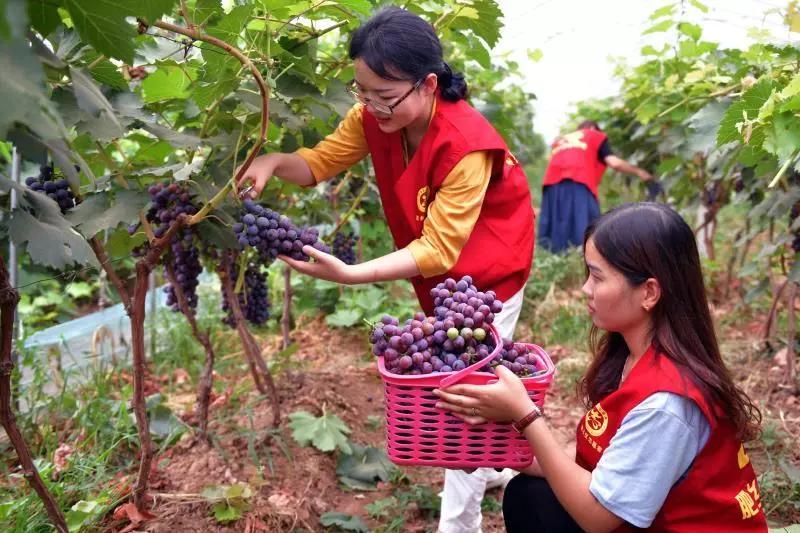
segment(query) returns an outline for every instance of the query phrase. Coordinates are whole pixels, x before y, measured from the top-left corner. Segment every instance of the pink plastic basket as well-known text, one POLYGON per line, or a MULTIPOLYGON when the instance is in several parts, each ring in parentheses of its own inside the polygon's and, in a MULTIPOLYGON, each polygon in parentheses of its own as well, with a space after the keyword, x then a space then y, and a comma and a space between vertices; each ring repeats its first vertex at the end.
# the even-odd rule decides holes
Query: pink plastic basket
MULTIPOLYGON (((475 426, 466 423, 449 413, 434 406, 438 399, 432 392, 435 388, 443 388, 458 383, 483 385, 498 379, 494 374, 478 371, 503 348, 495 327, 490 326, 490 333, 496 341, 496 350, 486 358, 458 372, 442 374, 414 375, 397 375, 386 370, 383 357, 378 357, 378 368, 384 384, 388 458, 397 465, 438 466, 454 468, 498 467, 523 468, 533 461, 533 453, 526 439, 515 431, 510 425, 492 422, 475 426)), ((541 408, 544 404, 546 392, 553 380, 555 368, 548 354, 539 345, 527 344, 539 357, 538 367, 546 372, 522 380, 532 400, 541 408)))

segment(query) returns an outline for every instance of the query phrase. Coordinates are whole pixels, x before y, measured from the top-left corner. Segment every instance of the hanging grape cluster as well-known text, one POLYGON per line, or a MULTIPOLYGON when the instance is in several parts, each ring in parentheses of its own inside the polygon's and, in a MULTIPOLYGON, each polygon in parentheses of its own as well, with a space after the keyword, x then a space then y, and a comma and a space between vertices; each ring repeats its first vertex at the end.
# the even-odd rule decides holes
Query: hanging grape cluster
MULTIPOLYGON (((264 325, 270 317, 270 306, 268 282, 268 273, 254 264, 250 264, 245 271, 244 278, 244 287, 237 297, 244 316, 247 321, 255 325, 264 325)), ((231 327, 235 327, 235 321, 224 291, 222 295, 222 309, 227 313, 221 321, 231 327)), ((237 279, 239 274, 239 265, 235 263, 232 274, 233 279, 237 279)))
POLYGON ((357 239, 353 233, 338 232, 335 236, 332 245, 332 254, 346 264, 351 265, 356 263, 356 259, 355 247, 357 239))
POLYGON ((297 260, 308 261, 310 257, 302 251, 303 245, 309 245, 326 253, 330 253, 330 248, 318 239, 318 231, 314 228, 296 226, 288 217, 256 203, 248 199, 243 202, 244 210, 241 221, 233 225, 233 230, 242 248, 249 246, 258 250, 263 263, 267 264, 279 255, 285 255, 297 260))
MULTIPOLYGON (((203 269, 200 259, 199 240, 194 227, 183 227, 174 235, 169 244, 170 254, 166 260, 171 261, 175 277, 175 282, 179 284, 190 308, 195 309, 197 305, 197 297, 196 290, 199 283, 198 279, 203 269)), ((153 235, 157 238, 162 237, 181 214, 192 215, 198 211, 187 188, 175 183, 158 183, 148 187, 151 202, 145 217, 152 227, 153 235)), ((168 306, 174 311, 179 311, 178 299, 173 287, 170 283, 164 289, 168 306)), ((145 244, 134 249, 133 254, 138 257, 144 256, 149 245, 145 244)), ((129 233, 134 233, 139 225, 133 225, 128 228, 129 233)))
POLYGON ((77 202, 67 180, 62 177, 57 179, 53 166, 47 165, 42 165, 38 176, 33 176, 26 179, 26 184, 31 190, 45 194, 50 198, 57 202, 62 213, 75 206, 77 202))

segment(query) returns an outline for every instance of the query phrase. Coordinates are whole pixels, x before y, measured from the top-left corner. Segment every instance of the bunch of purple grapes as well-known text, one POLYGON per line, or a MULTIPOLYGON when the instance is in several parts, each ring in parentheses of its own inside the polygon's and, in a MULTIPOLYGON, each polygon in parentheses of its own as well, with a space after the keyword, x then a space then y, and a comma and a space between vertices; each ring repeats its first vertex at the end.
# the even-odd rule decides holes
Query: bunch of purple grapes
POLYGON ((34 177, 33 176, 26 179, 26 184, 31 190, 45 194, 50 198, 57 202, 62 214, 76 205, 76 200, 67 180, 63 178, 57 179, 54 174, 54 168, 49 165, 42 165, 38 176, 34 177))
POLYGON ((310 257, 302 251, 303 245, 309 245, 326 253, 330 253, 330 248, 318 240, 318 231, 314 228, 302 228, 294 225, 290 218, 258 204, 248 199, 243 202, 245 210, 240 222, 233 225, 233 230, 241 247, 250 246, 256 248, 264 262, 268 262, 280 255, 285 255, 297 260, 308 261, 310 257))
MULTIPOLYGON (((794 226, 797 220, 800 215, 800 201, 797 201, 792 207, 790 211, 790 215, 789 224, 790 228, 794 226)), ((792 248, 794 252, 799 253, 800 251, 800 227, 794 230, 793 235, 792 248)))
MULTIPOLYGON (((171 253, 169 260, 173 260, 173 269, 176 282, 180 284, 184 295, 190 308, 195 309, 197 305, 197 297, 196 290, 199 283, 198 279, 203 269, 200 259, 199 240, 194 227, 184 227, 174 235, 169 244, 171 253)), ((159 238, 165 234, 170 226, 181 214, 194 215, 199 209, 193 204, 189 190, 176 183, 156 183, 148 188, 151 202, 145 217, 152 226, 154 237, 159 238)), ((174 288, 168 284, 164 289, 167 296, 167 305, 174 311, 180 311, 174 288)), ((133 254, 136 258, 146 254, 149 245, 145 244, 134 249, 133 254)), ((140 225, 136 224, 128 227, 129 234, 135 233, 140 225)))
POLYGON ((434 316, 428 318, 422 313, 418 313, 401 327, 398 319, 386 314, 372 332, 370 340, 373 345, 373 355, 384 357, 386 368, 393 373, 414 375, 458 371, 488 356, 495 348, 495 342, 484 327, 493 323, 496 313, 502 312, 502 304, 493 291, 483 292, 473 285, 471 276, 465 276, 457 282, 450 277, 430 291, 435 304, 434 316))
POLYGON ((507 339, 503 339, 501 348, 499 352, 488 364, 481 368, 481 371, 495 373, 495 369, 498 365, 502 365, 521 377, 527 377, 546 372, 546 371, 539 356, 528 345, 521 343, 516 343, 507 339))
MULTIPOLYGON (((200 259, 199 249, 196 244, 195 231, 191 228, 183 228, 170 244, 172 255, 175 280, 181 286, 188 305, 191 309, 195 309, 198 301, 196 291, 199 281, 198 279, 203 269, 200 259)), ((166 286, 164 290, 167 294, 167 305, 174 311, 180 310, 174 289, 171 284, 166 286)))
MULTIPOLYGON (((269 291, 267 282, 268 274, 262 271, 254 264, 250 264, 245 271, 244 288, 237 296, 245 319, 253 325, 263 325, 269 319, 270 311, 269 291)), ((222 308, 227 314, 221 321, 231 327, 235 327, 235 322, 223 290, 222 308)), ((238 276, 238 264, 234 264, 233 274, 235 280, 238 276)))
POLYGON ((356 255, 355 250, 356 238, 353 233, 338 232, 335 236, 332 245, 332 254, 346 264, 351 265, 356 264, 356 255))

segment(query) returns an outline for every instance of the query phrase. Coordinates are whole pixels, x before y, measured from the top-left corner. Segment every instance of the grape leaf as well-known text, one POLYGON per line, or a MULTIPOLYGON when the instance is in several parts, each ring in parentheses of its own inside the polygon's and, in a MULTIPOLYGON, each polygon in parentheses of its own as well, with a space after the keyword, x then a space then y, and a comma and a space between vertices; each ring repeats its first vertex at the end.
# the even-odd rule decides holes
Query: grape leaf
POLYGON ((102 192, 88 196, 84 201, 69 212, 66 217, 86 238, 90 238, 105 229, 114 228, 122 222, 131 223, 138 220, 139 212, 150 202, 147 193, 130 190, 124 190, 116 193, 112 201, 111 195, 106 192, 102 192))
POLYGON ((173 146, 177 148, 196 148, 200 145, 201 141, 200 137, 184 132, 175 131, 159 124, 144 124, 142 128, 159 138, 168 142, 173 146))
POLYGON ((89 71, 95 80, 114 89, 124 91, 128 89, 128 84, 117 66, 105 58, 98 61, 99 56, 90 62, 93 66, 89 71))
POLYGON ((14 210, 8 223, 9 235, 12 241, 20 247, 24 245, 33 262, 40 265, 52 267, 59 270, 72 265, 87 265, 98 266, 97 260, 87 242, 71 227, 69 222, 62 216, 58 206, 54 201, 42 194, 26 191, 24 196, 25 203, 33 207, 35 215, 22 208, 14 210))
POLYGON ((767 127, 763 146, 766 151, 775 155, 781 160, 785 160, 792 156, 800 146, 800 122, 794 114, 790 113, 780 113, 774 117, 771 127, 767 127))
POLYGON ((362 15, 368 16, 372 13, 373 7, 368 0, 337 0, 337 4, 350 9, 362 15))
POLYGON ((305 446, 311 445, 323 452, 329 452, 338 448, 345 453, 351 453, 351 448, 346 437, 351 431, 339 417, 333 414, 325 413, 320 417, 315 417, 306 411, 297 411, 289 415, 290 422, 289 426, 292 430, 292 436, 300 445, 305 446))
POLYGON ((60 2, 53 0, 27 0, 26 4, 29 18, 31 24, 42 36, 46 37, 61 23, 61 19, 58 10, 60 2))
POLYGON ((0 86, 0 138, 4 138, 9 128, 17 121, 34 129, 39 134, 50 137, 57 137, 64 129, 52 105, 45 96, 43 88, 44 78, 41 65, 32 49, 27 42, 16 40, 8 43, 0 42, 0 72, 2 72, 3 82, 0 86))
POLYGON ((119 131, 117 137, 122 137, 124 134, 122 126, 117 119, 115 112, 111 104, 102 93, 91 77, 82 70, 70 67, 70 74, 73 84, 74 91, 79 107, 94 118, 98 118, 110 122, 113 127, 119 131))
POLYGON ((673 15, 675 10, 675 4, 669 4, 662 7, 653 12, 649 17, 650 20, 656 20, 660 18, 673 15))
POLYGON ((701 27, 695 24, 684 22, 678 23, 678 30, 685 35, 686 35, 695 41, 699 40, 702 34, 702 30, 701 27))
POLYGON ((335 313, 326 316, 326 323, 331 326, 338 327, 350 327, 357 323, 362 317, 362 313, 356 310, 343 308, 339 308, 335 313))
POLYGON ((151 435, 157 438, 164 439, 181 433, 187 428, 175 415, 169 407, 162 403, 158 403, 155 407, 148 409, 149 427, 151 435))
POLYGON ((362 490, 375 490, 378 481, 388 482, 395 467, 383 451, 373 447, 366 447, 352 442, 352 454, 342 454, 339 459, 336 472, 341 482, 351 488, 362 490))
POLYGON ((671 20, 664 20, 646 29, 641 35, 645 35, 653 33, 657 33, 666 31, 674 26, 675 22, 671 20))
POLYGON ((449 26, 455 30, 468 30, 480 37, 492 48, 499 42, 502 25, 502 13, 494 0, 473 0, 471 4, 460 7, 456 12, 458 15, 449 26))
POLYGON ((218 502, 212 506, 212 512, 213 510, 215 520, 220 523, 234 522, 242 518, 243 512, 237 506, 229 505, 225 502, 218 502))
POLYGON ((193 23, 197 25, 204 25, 215 15, 222 13, 221 0, 196 0, 193 15, 193 23))
POLYGON ((690 153, 693 154, 699 152, 704 153, 715 147, 716 143, 717 133, 720 122, 730 104, 728 101, 723 100, 721 101, 713 101, 707 104, 688 119, 687 123, 693 132, 688 138, 687 143, 690 153))
POLYGON ((107 56, 122 60, 129 64, 133 64, 134 54, 134 39, 138 33, 132 24, 126 21, 126 17, 142 18, 151 22, 156 20, 162 15, 171 11, 175 0, 65 0, 65 6, 69 12, 75 27, 85 41, 94 46, 97 51, 107 56))
MULTIPOLYGON (((741 98, 733 103, 726 112, 721 122, 717 135, 717 145, 720 146, 729 142, 736 141, 742 141, 742 137, 737 129, 736 124, 743 120, 743 116, 746 112, 748 118, 753 119, 758 116, 759 111, 761 107, 768 99, 771 94, 774 87, 774 82, 768 77, 763 77, 755 84, 743 94, 741 98)), ((751 142, 751 145, 759 146, 760 142, 751 142)))
POLYGON ((335 526, 345 531, 353 531, 359 533, 369 533, 369 529, 359 517, 337 512, 327 512, 321 515, 320 520, 321 525, 328 527, 335 526))
POLYGON ((179 65, 174 64, 163 64, 159 66, 158 70, 147 77, 142 83, 142 92, 145 103, 152 103, 170 99, 183 98, 188 95, 188 88, 191 84, 194 78, 194 71, 188 68, 184 65, 179 65))
POLYGON ((128 14, 116 0, 65 0, 65 6, 68 10, 76 29, 84 40, 93 46, 99 52, 107 56, 117 58, 129 64, 133 62, 134 50, 133 40, 137 34, 136 30, 124 19, 128 14))

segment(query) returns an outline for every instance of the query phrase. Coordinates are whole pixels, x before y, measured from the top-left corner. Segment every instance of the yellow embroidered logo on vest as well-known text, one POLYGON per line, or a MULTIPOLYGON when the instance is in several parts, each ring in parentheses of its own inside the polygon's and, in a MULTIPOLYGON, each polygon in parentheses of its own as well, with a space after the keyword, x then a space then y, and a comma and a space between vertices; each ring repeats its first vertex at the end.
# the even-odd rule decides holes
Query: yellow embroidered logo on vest
POLYGON ((417 203, 418 213, 415 217, 416 221, 420 222, 424 220, 426 211, 427 211, 429 190, 427 186, 420 188, 417 194, 417 203))
POLYGON ((588 145, 584 140, 584 135, 583 131, 580 130, 563 135, 555 144, 551 152, 551 156, 563 150, 571 148, 577 148, 582 150, 586 150, 588 145))
POLYGON ((738 453, 738 464, 740 469, 742 469, 750 463, 750 459, 745 450, 743 444, 741 444, 740 449, 738 453))
POLYGON ((597 437, 603 434, 607 428, 608 424, 608 415, 598 402, 587 414, 585 420, 585 425, 586 429, 590 435, 597 437))
POLYGON ((735 499, 739 504, 742 515, 742 519, 749 519, 759 514, 761 510, 760 494, 755 478, 751 483, 747 484, 745 489, 743 489, 736 494, 735 499))

